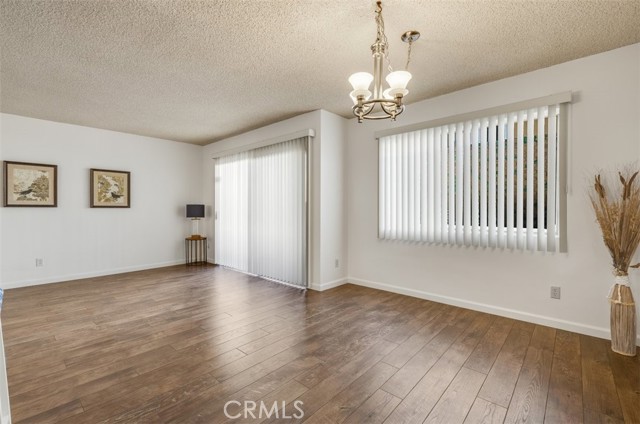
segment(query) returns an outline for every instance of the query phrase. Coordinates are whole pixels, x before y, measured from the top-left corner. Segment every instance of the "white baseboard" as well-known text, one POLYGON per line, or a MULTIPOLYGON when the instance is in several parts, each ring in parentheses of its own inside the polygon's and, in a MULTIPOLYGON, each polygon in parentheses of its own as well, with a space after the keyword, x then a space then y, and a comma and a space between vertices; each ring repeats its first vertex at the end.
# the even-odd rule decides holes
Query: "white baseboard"
MULTIPOLYGON (((405 288, 398 286, 350 277, 344 282, 367 287, 409 296, 483 312, 514 319, 520 320, 573 332, 610 340, 610 328, 598 327, 584 324, 531 313, 516 310, 447 296, 440 295, 419 290, 405 288)), ((636 345, 640 346, 640 336, 639 334, 636 345)))
POLYGON ((349 279, 345 278, 341 278, 341 279, 334 280, 326 283, 318 284, 313 284, 313 283, 309 285, 309 289, 311 289, 317 291, 322 291, 326 290, 340 286, 349 282, 349 279))
POLYGON ((156 263, 117 268, 92 272, 71 274, 33 279, 7 282, 2 282, 0 285, 3 289, 8 289, 24 287, 45 284, 56 283, 95 277, 105 276, 137 271, 159 268, 176 265, 184 264, 184 259, 176 260, 156 263))

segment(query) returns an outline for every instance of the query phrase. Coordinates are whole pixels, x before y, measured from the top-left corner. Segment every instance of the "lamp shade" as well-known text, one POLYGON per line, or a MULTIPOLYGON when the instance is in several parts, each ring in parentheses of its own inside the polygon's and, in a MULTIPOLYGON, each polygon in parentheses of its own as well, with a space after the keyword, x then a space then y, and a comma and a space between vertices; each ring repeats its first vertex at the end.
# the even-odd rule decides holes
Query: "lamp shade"
POLYGON ((370 74, 366 72, 358 72, 353 74, 349 77, 349 81, 352 86, 354 90, 368 90, 369 87, 374 77, 370 74))
POLYGON ((205 206, 202 204, 190 204, 186 205, 186 217, 189 218, 204 218, 205 216, 205 206))
POLYGON ((386 80, 389 86, 392 91, 398 90, 402 90, 406 89, 408 83, 412 76, 408 71, 395 71, 387 74, 386 80))

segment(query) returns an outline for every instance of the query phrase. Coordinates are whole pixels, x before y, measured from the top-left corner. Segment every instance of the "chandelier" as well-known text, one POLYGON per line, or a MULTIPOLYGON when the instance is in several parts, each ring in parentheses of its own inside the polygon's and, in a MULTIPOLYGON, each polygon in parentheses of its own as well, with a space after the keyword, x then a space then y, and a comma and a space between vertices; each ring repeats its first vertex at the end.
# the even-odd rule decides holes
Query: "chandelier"
POLYGON ((349 81, 353 88, 350 95, 354 103, 353 112, 360 123, 365 119, 375 120, 388 119, 395 121, 396 117, 404 111, 403 97, 408 94, 407 85, 412 76, 407 70, 410 60, 412 43, 420 37, 420 33, 416 31, 407 31, 401 37, 402 41, 409 44, 407 60, 404 71, 393 71, 388 55, 389 46, 385 35, 381 1, 377 1, 376 14, 377 35, 376 40, 371 47, 374 65, 374 73, 358 72, 351 75, 349 81), (387 63, 388 73, 385 78, 389 87, 383 90, 382 82, 383 72, 383 60, 387 63), (373 93, 368 89, 373 80, 373 93))

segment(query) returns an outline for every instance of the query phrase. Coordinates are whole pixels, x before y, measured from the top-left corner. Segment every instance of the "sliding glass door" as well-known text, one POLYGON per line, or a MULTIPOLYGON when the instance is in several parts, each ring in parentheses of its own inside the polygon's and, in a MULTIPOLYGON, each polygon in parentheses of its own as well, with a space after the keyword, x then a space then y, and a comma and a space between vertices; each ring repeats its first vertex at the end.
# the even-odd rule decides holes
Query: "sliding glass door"
POLYGON ((301 287, 307 287, 307 241, 308 207, 307 194, 308 172, 307 154, 309 137, 303 137, 260 148, 218 158, 215 165, 215 262, 220 265, 301 287))

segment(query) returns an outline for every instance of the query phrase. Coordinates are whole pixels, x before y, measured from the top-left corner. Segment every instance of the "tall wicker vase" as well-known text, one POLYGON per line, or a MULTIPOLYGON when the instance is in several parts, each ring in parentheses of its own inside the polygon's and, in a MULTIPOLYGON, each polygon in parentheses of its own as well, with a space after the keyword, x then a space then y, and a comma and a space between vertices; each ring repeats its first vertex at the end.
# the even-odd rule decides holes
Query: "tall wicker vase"
POLYGON ((613 287, 609 299, 611 306, 611 314, 610 318, 612 350, 617 353, 628 356, 636 356, 636 308, 632 292, 629 283, 628 276, 616 276, 616 283, 613 287))

